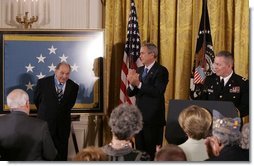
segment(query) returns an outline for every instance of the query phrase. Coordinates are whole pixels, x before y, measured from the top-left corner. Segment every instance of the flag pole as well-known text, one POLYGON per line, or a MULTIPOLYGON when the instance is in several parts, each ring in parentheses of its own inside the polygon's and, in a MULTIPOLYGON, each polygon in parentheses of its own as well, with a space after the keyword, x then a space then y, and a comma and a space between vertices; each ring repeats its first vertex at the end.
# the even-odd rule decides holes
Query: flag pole
POLYGON ((211 75, 213 72, 212 68, 212 64, 214 61, 214 54, 212 40, 211 32, 210 28, 210 24, 207 6, 207 0, 202 0, 202 11, 199 28, 199 32, 198 34, 196 47, 195 56, 192 75, 193 75, 193 79, 191 79, 190 86, 191 93, 190 96, 192 98, 196 98, 199 94, 201 93, 200 88, 204 82, 206 77, 207 76, 211 75), (196 97, 195 96, 197 93, 196 97))
POLYGON ((203 10, 204 14, 203 12, 204 16, 203 25, 204 26, 203 41, 203 55, 202 64, 202 68, 206 69, 205 68, 206 60, 205 56, 207 48, 206 35, 207 32, 205 31, 207 31, 206 24, 207 7, 207 0, 203 0, 203 8, 204 12, 203 10))

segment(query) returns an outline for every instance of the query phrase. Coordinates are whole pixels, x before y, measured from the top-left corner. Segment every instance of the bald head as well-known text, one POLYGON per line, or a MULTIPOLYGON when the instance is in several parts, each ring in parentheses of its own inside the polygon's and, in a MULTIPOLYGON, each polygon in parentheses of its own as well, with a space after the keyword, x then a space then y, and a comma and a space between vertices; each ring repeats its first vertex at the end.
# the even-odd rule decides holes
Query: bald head
POLYGON ((12 91, 7 95, 7 104, 10 109, 10 110, 14 111, 17 110, 27 112, 29 113, 29 108, 30 110, 29 103, 29 97, 28 95, 24 90, 20 89, 16 89, 12 91))

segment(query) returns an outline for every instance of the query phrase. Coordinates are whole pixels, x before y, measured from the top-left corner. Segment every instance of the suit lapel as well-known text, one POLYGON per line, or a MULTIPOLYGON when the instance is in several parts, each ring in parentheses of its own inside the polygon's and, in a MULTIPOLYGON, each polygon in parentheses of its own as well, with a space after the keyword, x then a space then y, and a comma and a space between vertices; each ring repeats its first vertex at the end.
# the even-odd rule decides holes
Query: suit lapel
MULTIPOLYGON (((51 81, 50 86, 51 91, 53 92, 56 98, 57 98, 57 94, 55 84, 54 76, 51 76, 53 77, 49 80, 51 81)), ((70 81, 68 80, 67 79, 64 92, 64 96, 63 97, 67 96, 65 95, 69 93, 70 93, 70 81)))
POLYGON ((220 93, 222 90, 220 84, 220 77, 216 75, 215 80, 216 84, 214 85, 215 84, 211 85, 214 86, 210 88, 215 89, 215 93, 216 92, 220 93))
MULTIPOLYGON (((150 70, 149 70, 147 75, 144 80, 144 82, 146 82, 155 75, 156 71, 157 71, 158 67, 159 66, 157 62, 156 61, 150 70)), ((139 68, 139 73, 138 71, 139 75, 139 79, 142 80, 142 74, 144 71, 145 66, 143 66, 139 68)))
POLYGON ((231 77, 229 79, 225 86, 225 88, 229 89, 233 86, 231 85, 234 85, 234 81, 235 73, 233 73, 231 77))
MULTIPOLYGON (((226 91, 230 91, 229 90, 234 83, 234 78, 233 80, 234 76, 234 72, 232 75, 233 76, 231 76, 222 90, 222 92, 226 91)), ((218 75, 216 78, 216 85, 217 83, 219 90, 220 88, 220 78, 218 75)))
MULTIPOLYGON (((150 70, 149 70, 147 75, 144 80, 144 82, 146 82, 154 76, 158 68, 158 64, 156 61, 150 70)), ((143 66, 141 70, 140 76, 140 80, 142 80, 142 74, 144 71, 145 66, 143 66)))
POLYGON ((147 81, 155 76, 153 75, 156 75, 156 72, 158 68, 158 64, 159 63, 155 62, 151 69, 149 71, 146 78, 147 81))
POLYGON ((50 87, 49 87, 51 92, 53 93, 56 98, 57 98, 57 95, 55 85, 54 75, 53 75, 50 80, 50 85, 49 83, 50 87))
POLYGON ((69 94, 71 89, 70 86, 70 81, 68 80, 67 79, 64 92, 63 99, 65 99, 67 95, 68 94, 69 94))
POLYGON ((156 61, 150 70, 149 70, 148 75, 149 79, 151 76, 152 78, 158 68, 158 64, 156 61))

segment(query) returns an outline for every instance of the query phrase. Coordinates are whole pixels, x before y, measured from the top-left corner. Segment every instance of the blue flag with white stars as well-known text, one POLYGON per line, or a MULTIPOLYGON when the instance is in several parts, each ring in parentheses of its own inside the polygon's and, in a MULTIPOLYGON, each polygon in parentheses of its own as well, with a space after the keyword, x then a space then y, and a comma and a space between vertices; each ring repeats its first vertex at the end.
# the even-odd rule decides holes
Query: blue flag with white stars
POLYGON ((88 36, 52 35, 37 35, 7 34, 3 36, 4 44, 4 78, 3 82, 4 96, 4 104, 6 108, 6 97, 11 90, 18 88, 25 90, 29 95, 31 105, 35 108, 33 102, 33 95, 38 79, 53 75, 56 67, 58 63, 63 62, 69 63, 71 66, 71 71, 70 78, 80 86, 77 99, 74 108, 93 108, 98 102, 98 94, 93 93, 98 89, 97 79, 99 79, 97 71, 94 70, 94 62, 96 58, 103 56, 103 34, 100 35, 101 40, 99 40, 93 36, 88 36), (90 48, 96 48, 93 50, 90 48))

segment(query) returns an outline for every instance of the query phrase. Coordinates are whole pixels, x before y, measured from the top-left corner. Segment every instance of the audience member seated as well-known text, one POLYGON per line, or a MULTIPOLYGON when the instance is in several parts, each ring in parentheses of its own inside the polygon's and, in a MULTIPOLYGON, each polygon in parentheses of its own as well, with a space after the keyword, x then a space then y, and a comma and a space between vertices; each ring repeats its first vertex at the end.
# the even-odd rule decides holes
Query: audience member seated
POLYGON ((77 154, 73 159, 73 161, 108 161, 108 157, 107 156, 103 151, 101 148, 97 147, 89 146, 91 147, 87 147, 83 149, 79 152, 77 154))
POLYGON ((246 158, 248 155, 248 161, 249 159, 249 153, 250 141, 249 137, 250 139, 250 132, 249 123, 245 123, 247 124, 244 124, 242 128, 240 142, 240 146, 243 150, 246 155, 246 158))
POLYGON ((239 117, 233 118, 229 118, 225 117, 217 111, 213 109, 213 121, 212 136, 207 138, 206 140, 207 150, 210 158, 206 160, 209 161, 249 161, 249 156, 245 154, 247 153, 239 146, 239 143, 241 135, 240 130, 241 120, 239 117))
POLYGON ((143 127, 142 122, 142 115, 140 111, 136 106, 132 105, 125 104, 121 104, 113 110, 110 116, 109 123, 112 133, 112 138, 111 143, 108 144, 102 147, 103 151, 109 156, 109 160, 112 161, 149 161, 150 157, 146 152, 142 152, 133 148, 130 140, 132 139, 134 135, 138 133, 142 128, 143 127))
POLYGON ((211 127, 212 121, 212 117, 209 111, 203 108, 196 105, 193 105, 186 108, 179 114, 178 121, 181 127, 188 137, 187 141, 182 144, 178 146, 181 147, 185 153, 187 158, 187 161, 202 161, 209 158, 209 157, 206 150, 205 139, 208 135, 211 127))
POLYGON ((241 133, 240 146, 242 149, 249 149, 250 145, 250 139, 249 141, 250 134, 250 130, 249 123, 247 123, 243 125, 241 133))
POLYGON ((184 152, 179 146, 173 144, 169 144, 165 146, 158 150, 155 155, 155 159, 153 160, 158 161, 185 161, 187 160, 186 156, 184 152))
POLYGON ((30 107, 28 94, 24 91, 20 89, 15 89, 8 94, 7 99, 7 104, 10 109, 10 113, 2 116, 0 116, 0 160, 11 161, 21 161, 44 160, 54 160, 56 156, 57 152, 49 132, 47 122, 41 120, 33 117, 29 117, 30 107))

